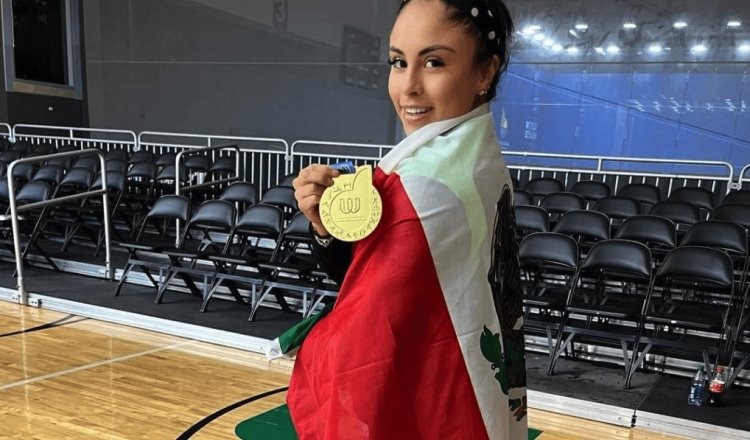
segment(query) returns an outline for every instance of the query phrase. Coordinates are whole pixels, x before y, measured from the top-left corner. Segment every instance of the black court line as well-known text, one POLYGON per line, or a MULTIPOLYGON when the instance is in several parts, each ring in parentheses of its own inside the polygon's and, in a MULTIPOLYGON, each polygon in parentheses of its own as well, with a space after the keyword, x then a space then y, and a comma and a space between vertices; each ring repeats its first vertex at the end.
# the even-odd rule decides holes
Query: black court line
POLYGON ((225 407, 209 415, 198 422, 182 433, 176 440, 188 440, 200 430, 213 421, 227 413, 252 402, 276 394, 286 391, 290 387, 284 387, 252 396, 225 407))
POLYGON ((79 322, 90 319, 85 317, 75 320, 69 320, 76 315, 68 315, 64 317, 55 321, 29 328, 25 329, 2 334, 0 334, 0 338, 39 331, 79 322))

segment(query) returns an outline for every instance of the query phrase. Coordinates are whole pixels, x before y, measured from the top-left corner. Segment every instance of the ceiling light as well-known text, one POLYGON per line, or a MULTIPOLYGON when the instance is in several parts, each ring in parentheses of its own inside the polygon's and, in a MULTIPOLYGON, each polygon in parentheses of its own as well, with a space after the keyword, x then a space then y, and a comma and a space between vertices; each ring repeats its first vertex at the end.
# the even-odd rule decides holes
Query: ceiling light
POLYGON ((638 26, 634 23, 627 22, 629 23, 623 23, 623 28, 626 29, 630 30, 638 28, 636 27, 638 26))
POLYGON ((529 25, 523 29, 522 33, 527 36, 531 36, 535 34, 541 30, 541 27, 537 25, 529 25))
POLYGON ((743 44, 738 47, 738 51, 742 53, 750 53, 750 44, 746 43, 744 44, 743 44))
POLYGON ((727 22, 727 27, 734 28, 739 27, 741 26, 741 22, 737 20, 731 20, 727 22))
POLYGON ((546 37, 545 35, 540 33, 541 34, 535 34, 533 37, 534 40, 540 42, 546 39, 546 37))
POLYGON ((556 43, 550 38, 544 39, 543 46, 548 47, 550 47, 554 45, 556 43))
POLYGON ((563 46, 562 45, 558 43, 559 44, 555 44, 552 46, 552 50, 555 52, 559 52, 563 50, 563 46))
POLYGON ((574 26, 576 30, 583 31, 588 30, 588 26, 587 24, 579 23, 574 26))
POLYGON ((696 44, 698 45, 694 45, 691 50, 694 53, 699 53, 697 54, 704 53, 707 51, 707 47, 705 45, 701 44, 696 44))
POLYGON ((687 23, 683 21, 678 21, 673 24, 674 28, 679 29, 683 29, 687 27, 687 23))
POLYGON ((611 45, 607 47, 606 51, 610 54, 616 54, 620 52, 620 48, 618 46, 614 45, 611 45))
POLYGON ((575 46, 572 46, 567 49, 567 53, 573 55, 579 53, 579 49, 575 46))
POLYGON ((658 54, 662 52, 663 50, 662 46, 658 44, 653 44, 648 47, 648 52, 652 53, 653 54, 658 54))
POLYGON ((598 54, 604 55, 606 54, 605 50, 601 47, 596 47, 595 50, 598 54))

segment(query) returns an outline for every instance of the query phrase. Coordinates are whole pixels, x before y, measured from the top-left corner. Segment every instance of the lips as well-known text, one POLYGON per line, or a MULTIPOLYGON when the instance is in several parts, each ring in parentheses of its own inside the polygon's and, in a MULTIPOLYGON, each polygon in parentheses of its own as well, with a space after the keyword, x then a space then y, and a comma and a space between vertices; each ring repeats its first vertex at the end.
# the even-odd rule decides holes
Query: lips
POLYGON ((410 105, 406 106, 402 105, 400 108, 400 117, 404 127, 405 133, 408 135, 413 131, 429 123, 434 119, 432 113, 435 107, 415 105, 410 105))
POLYGON ((417 122, 426 119, 430 113, 433 109, 433 107, 425 106, 402 106, 402 118, 406 121, 413 122, 417 122))
POLYGON ((404 107, 404 112, 410 115, 420 115, 428 112, 432 108, 428 107, 404 107))

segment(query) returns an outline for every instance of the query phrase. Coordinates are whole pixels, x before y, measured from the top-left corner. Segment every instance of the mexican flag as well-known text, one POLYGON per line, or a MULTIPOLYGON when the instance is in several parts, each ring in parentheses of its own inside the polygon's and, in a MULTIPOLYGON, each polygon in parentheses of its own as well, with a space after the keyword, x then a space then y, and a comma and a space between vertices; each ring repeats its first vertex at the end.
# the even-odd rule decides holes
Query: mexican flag
POLYGON ((301 324, 297 336, 275 345, 277 355, 304 340, 298 350, 287 400, 294 425, 300 439, 527 439, 526 386, 521 310, 521 291, 513 217, 511 182, 495 136, 492 117, 486 104, 459 118, 428 125, 410 135, 380 162, 372 179, 383 200, 383 217, 372 235, 354 244, 352 260, 333 310, 313 323, 301 324))

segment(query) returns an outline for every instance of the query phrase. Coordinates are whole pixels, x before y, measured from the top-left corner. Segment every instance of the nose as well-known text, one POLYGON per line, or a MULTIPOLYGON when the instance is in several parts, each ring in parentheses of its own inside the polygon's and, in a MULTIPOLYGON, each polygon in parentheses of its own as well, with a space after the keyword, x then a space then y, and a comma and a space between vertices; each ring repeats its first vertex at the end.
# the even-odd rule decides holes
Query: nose
POLYGON ((408 96, 417 96, 423 93, 422 78, 420 70, 411 66, 407 68, 407 69, 403 86, 403 93, 408 96))

